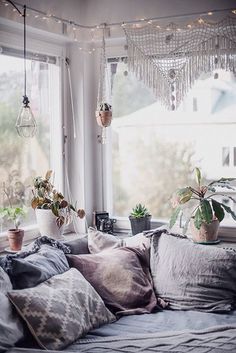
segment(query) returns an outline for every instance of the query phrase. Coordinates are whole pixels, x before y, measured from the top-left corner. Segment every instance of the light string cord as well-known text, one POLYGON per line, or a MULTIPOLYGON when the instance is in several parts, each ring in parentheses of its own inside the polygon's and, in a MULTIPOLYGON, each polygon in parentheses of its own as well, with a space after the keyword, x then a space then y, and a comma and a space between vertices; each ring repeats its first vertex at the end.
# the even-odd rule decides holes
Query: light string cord
POLYGON ((24 25, 24 50, 23 48, 24 52, 24 99, 26 96, 26 83, 27 85, 26 80, 26 5, 24 5, 23 13, 24 25))
MULTIPOLYGON (((148 22, 175 18, 182 18, 194 16, 200 16, 216 13, 218 13, 228 11, 235 11, 235 7, 229 7, 231 8, 220 9, 216 9, 211 11, 186 13, 185 14, 177 15, 162 16, 142 19, 136 20, 128 20, 128 21, 108 23, 107 26, 108 27, 124 26, 124 24, 134 24, 143 23, 144 21, 148 22)), ((75 27, 86 29, 93 29, 98 28, 96 29, 102 28, 102 24, 98 24, 87 26, 89 25, 83 25, 70 20, 59 17, 51 14, 49 16, 48 13, 47 13, 31 7, 27 5, 27 9, 34 12, 46 17, 54 19, 55 21, 59 23, 63 23, 68 25, 72 25, 75 27)), ((5 2, 9 2, 22 16, 22 14, 17 7, 18 6, 23 8, 25 5, 24 6, 21 4, 15 1, 14 2, 10 0, 5 0, 5 2)))

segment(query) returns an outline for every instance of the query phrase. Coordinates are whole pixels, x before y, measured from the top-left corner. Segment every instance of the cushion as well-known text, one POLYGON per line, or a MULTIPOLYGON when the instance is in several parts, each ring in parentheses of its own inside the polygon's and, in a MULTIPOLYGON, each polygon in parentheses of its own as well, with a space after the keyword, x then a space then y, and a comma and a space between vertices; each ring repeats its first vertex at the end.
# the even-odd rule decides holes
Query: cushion
MULTIPOLYGON (((88 247, 88 237, 86 236, 84 237, 79 237, 76 239, 68 241, 64 241, 63 244, 67 246, 70 250, 70 253, 73 254, 88 254, 90 253, 88 247)), ((65 237, 66 239, 66 236, 65 237)))
POLYGON ((157 302, 153 291, 151 278, 147 261, 146 250, 142 250, 138 248, 129 248, 125 247, 109 250, 104 250, 98 254, 82 255, 67 255, 69 265, 78 269, 91 284, 101 296, 105 303, 112 312, 118 315, 138 314, 151 312, 156 306, 157 302))
POLYGON ((19 290, 15 290, 8 292, 9 298, 27 324, 31 332, 40 346, 45 349, 57 350, 62 349, 84 335, 91 329, 106 323, 112 322, 116 319, 105 306, 102 300, 98 294, 80 273, 75 269, 72 269, 62 274, 53 277, 36 287, 19 290))
POLYGON ((53 276, 64 272, 68 270, 69 266, 67 260, 63 251, 57 248, 51 246, 47 244, 42 244, 38 250, 34 253, 25 254, 23 253, 18 256, 10 255, 12 256, 7 255, 4 259, 1 260, 1 264, 6 272, 8 273, 14 289, 20 289, 33 287, 53 276))
POLYGON ((134 236, 127 237, 123 239, 119 239, 119 238, 114 236, 97 230, 91 227, 90 227, 88 231, 88 245, 90 253, 94 254, 107 249, 112 249, 122 247, 138 247, 142 249, 146 248, 149 249, 150 247, 150 239, 146 237, 141 233, 137 234, 134 236))
POLYGON ((14 309, 6 295, 7 291, 12 290, 12 285, 8 276, 0 266, 0 352, 4 351, 9 348, 12 347, 24 337, 24 329, 23 324, 14 309))
POLYGON ((196 310, 210 312, 219 312, 231 310, 236 296, 236 254, 234 251, 216 247, 196 244, 188 239, 182 239, 164 233, 159 236, 153 236, 151 246, 150 263, 154 286, 157 295, 169 303, 170 309, 185 310, 196 310))

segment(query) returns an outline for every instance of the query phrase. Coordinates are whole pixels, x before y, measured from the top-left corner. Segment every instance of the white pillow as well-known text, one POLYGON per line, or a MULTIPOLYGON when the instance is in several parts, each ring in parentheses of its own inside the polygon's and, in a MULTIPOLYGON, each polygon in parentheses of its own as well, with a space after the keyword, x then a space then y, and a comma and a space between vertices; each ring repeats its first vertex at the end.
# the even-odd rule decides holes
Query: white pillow
POLYGON ((90 227, 88 231, 88 246, 90 253, 94 254, 104 250, 117 248, 122 247, 129 247, 134 248, 132 247, 143 249, 145 248, 149 250, 150 248, 150 238, 147 238, 143 233, 139 233, 133 236, 131 236, 121 239, 120 238, 107 233, 104 233, 95 229, 91 227, 90 227))

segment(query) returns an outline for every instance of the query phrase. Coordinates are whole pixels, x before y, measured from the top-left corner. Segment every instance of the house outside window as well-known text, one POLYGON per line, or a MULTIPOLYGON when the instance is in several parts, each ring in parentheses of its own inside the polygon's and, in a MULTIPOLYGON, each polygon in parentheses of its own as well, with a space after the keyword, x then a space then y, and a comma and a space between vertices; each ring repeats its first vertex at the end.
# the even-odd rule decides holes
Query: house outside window
MULTIPOLYGON (((236 79, 232 73, 218 70, 218 80, 213 79, 215 74, 201 77, 187 96, 179 109, 173 112, 165 110, 149 90, 129 72, 125 60, 111 60, 113 120, 111 127, 112 163, 110 190, 108 194, 108 204, 109 210, 114 217, 127 217, 136 203, 144 203, 154 218, 167 221, 172 211, 169 200, 173 191, 182 186, 194 183, 193 172, 195 166, 200 167, 206 183, 224 176, 236 177, 236 168, 235 164, 231 166, 225 175, 226 170, 222 163, 227 163, 227 151, 222 152, 226 145, 235 142, 236 128, 236 79), (193 106, 193 99, 197 101, 197 110, 195 103, 193 106)), ((226 217, 225 223, 232 221, 226 217)))
MULTIPOLYGON (((28 210, 27 216, 21 224, 24 228, 37 222, 34 213, 30 206, 30 202, 32 195, 31 188, 33 177, 40 175, 44 175, 51 165, 52 153, 52 124, 55 124, 55 118, 60 120, 60 115, 58 109, 59 105, 59 67, 50 63, 31 60, 27 60, 27 91, 30 101, 30 105, 35 117, 37 124, 37 133, 35 137, 29 139, 18 136, 15 126, 16 119, 18 115, 22 100, 23 88, 23 58, 5 55, 1 55, 0 58, 0 207, 9 206, 9 202, 15 206, 25 205, 28 210)), ((0 233, 14 226, 4 219, 0 219, 0 233)))

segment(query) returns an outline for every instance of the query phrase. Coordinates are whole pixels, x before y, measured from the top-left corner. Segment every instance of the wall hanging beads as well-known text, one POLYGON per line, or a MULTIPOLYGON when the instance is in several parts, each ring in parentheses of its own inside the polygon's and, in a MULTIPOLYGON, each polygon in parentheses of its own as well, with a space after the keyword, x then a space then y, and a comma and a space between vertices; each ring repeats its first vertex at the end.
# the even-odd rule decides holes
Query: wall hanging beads
POLYGON ((103 30, 102 47, 100 63, 100 72, 98 89, 97 104, 97 109, 95 113, 98 125, 103 129, 101 135, 100 140, 102 144, 106 143, 106 128, 111 125, 112 117, 112 107, 110 103, 111 101, 110 86, 108 70, 107 63, 105 43, 105 35, 106 25, 104 25, 103 30))
POLYGON ((168 109, 173 110, 177 109, 183 100, 186 94, 203 72, 212 72, 219 69, 229 70, 235 73, 236 67, 236 18, 228 17, 217 23, 209 23, 200 18, 193 26, 190 24, 184 28, 180 28, 173 24, 168 25, 168 31, 158 28, 154 25, 145 26, 141 28, 125 27, 124 30, 127 38, 128 50, 128 61, 129 69, 141 80, 152 89, 155 95, 168 109))

